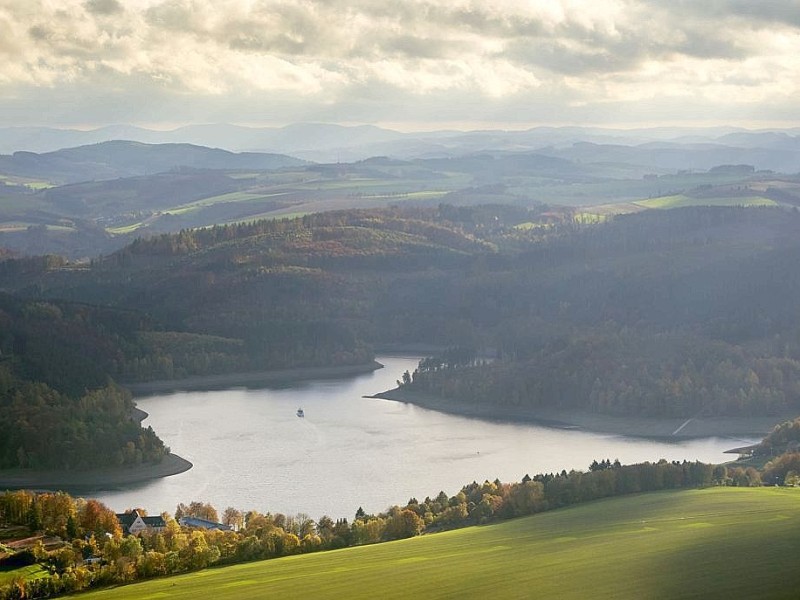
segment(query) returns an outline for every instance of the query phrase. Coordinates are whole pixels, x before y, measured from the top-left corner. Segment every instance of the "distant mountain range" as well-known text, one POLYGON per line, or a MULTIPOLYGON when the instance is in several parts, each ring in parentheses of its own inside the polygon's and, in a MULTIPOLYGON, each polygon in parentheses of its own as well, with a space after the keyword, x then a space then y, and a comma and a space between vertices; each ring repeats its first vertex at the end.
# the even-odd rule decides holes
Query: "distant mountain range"
MULTIPOLYGON (((136 141, 151 144, 183 143, 223 149, 236 152, 261 152, 278 153, 315 152, 317 148, 329 151, 333 149, 386 143, 404 139, 406 134, 370 126, 347 127, 329 124, 297 124, 280 128, 255 128, 224 124, 187 126, 167 131, 152 130, 128 125, 114 125, 88 131, 37 127, 22 127, 0 128, 0 153, 7 154, 18 151, 49 152, 65 148, 118 140, 136 141)), ((337 159, 334 150, 331 163, 337 159)))
MULTIPOLYGON (((574 161, 601 163, 623 163, 659 169, 706 169, 721 164, 751 163, 755 168, 793 173, 800 172, 800 129, 754 131, 731 127, 703 128, 656 128, 631 130, 576 127, 540 127, 522 131, 487 130, 466 132, 449 130, 405 133, 369 125, 351 126, 328 124, 300 123, 278 128, 251 127, 223 124, 193 125, 166 131, 160 131, 125 125, 110 126, 88 131, 30 127, 0 128, 0 154, 11 154, 19 151, 49 153, 65 148, 98 144, 114 140, 126 140, 152 144, 190 144, 236 152, 282 154, 316 162, 351 162, 375 156, 387 156, 402 159, 458 157, 476 153, 534 152, 574 161)), ((248 160, 262 160, 252 156, 248 160)))
POLYGON ((244 169, 266 170, 306 165, 307 161, 279 154, 255 153, 238 153, 188 144, 149 144, 127 141, 111 141, 39 154, 19 151, 11 155, 0 156, 0 174, 65 183, 72 183, 90 180, 103 180, 155 174, 182 168, 203 169, 244 169))
POLYGON ((679 170, 707 170, 720 165, 748 164, 759 170, 766 170, 794 174, 800 172, 800 138, 791 138, 795 147, 757 147, 735 146, 713 143, 652 142, 633 146, 579 142, 567 148, 544 148, 537 151, 541 154, 573 161, 577 163, 622 163, 631 165, 648 166, 658 170, 674 171, 679 170))

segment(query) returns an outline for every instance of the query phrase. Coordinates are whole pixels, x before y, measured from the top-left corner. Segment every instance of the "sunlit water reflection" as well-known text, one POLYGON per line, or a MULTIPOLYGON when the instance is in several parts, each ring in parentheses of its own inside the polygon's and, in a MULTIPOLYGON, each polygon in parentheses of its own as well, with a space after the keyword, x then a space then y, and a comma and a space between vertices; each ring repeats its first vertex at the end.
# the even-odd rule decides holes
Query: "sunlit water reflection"
POLYGON ((302 512, 313 516, 352 517, 359 506, 374 513, 414 497, 434 496, 441 490, 454 495, 467 482, 489 480, 518 481, 526 474, 586 468, 593 459, 618 458, 624 463, 661 459, 721 462, 731 458, 722 452, 736 444, 729 439, 711 438, 674 443, 547 428, 529 424, 498 423, 450 415, 392 401, 362 398, 393 387, 403 370, 413 370, 419 358, 378 357, 385 369, 353 378, 300 383, 284 389, 231 389, 222 391, 182 392, 138 399, 139 407, 151 414, 147 421, 173 451, 195 464, 187 473, 124 489, 92 494, 116 510, 140 505, 152 513, 173 512, 178 502, 210 501, 220 512, 227 506, 291 514, 302 512), (295 416, 298 406, 305 410, 305 418, 295 416))

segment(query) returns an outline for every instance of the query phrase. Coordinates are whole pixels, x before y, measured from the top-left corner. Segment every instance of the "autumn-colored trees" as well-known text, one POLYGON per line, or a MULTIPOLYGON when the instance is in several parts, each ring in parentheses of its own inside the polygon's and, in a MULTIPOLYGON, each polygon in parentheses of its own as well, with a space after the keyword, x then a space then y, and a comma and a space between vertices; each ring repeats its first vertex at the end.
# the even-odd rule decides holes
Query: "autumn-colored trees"
MULTIPOLYGON (((324 516, 317 521, 304 514, 292 516, 251 511, 244 513, 229 507, 222 518, 242 525, 237 531, 227 531, 183 528, 166 513, 166 530, 123 537, 113 513, 98 501, 75 499, 63 493, 6 492, 0 495, 0 523, 30 525, 35 521, 38 529, 73 540, 56 551, 34 549, 33 558, 51 565, 60 574, 57 580, 27 593, 32 598, 83 589, 89 585, 104 585, 204 568, 210 565, 262 559, 406 538, 425 533, 523 516, 591 500, 630 493, 719 485, 760 486, 760 474, 752 467, 710 465, 698 462, 659 461, 628 465, 605 459, 592 462, 589 470, 527 475, 519 482, 484 481, 467 484, 452 497, 442 491, 421 501, 411 497, 405 506, 394 506, 374 516, 359 508, 352 523, 324 516), (102 557, 103 563, 83 565, 84 557, 102 557)), ((788 454, 767 465, 764 477, 767 484, 777 477, 791 478, 800 473, 800 454, 788 454)), ((177 516, 192 514, 215 521, 217 513, 212 505, 196 501, 178 506, 177 516)), ((16 590, 0 588, 0 600, 15 597, 16 590)))
POLYGON ((219 522, 217 511, 211 504, 198 501, 192 501, 188 506, 183 503, 178 504, 175 513, 175 520, 179 520, 183 517, 194 517, 213 522, 219 522))
POLYGON ((95 537, 99 537, 108 533, 115 537, 120 536, 122 532, 117 517, 113 511, 93 498, 82 502, 78 501, 78 522, 80 527, 87 533, 92 533, 95 537))
POLYGON ((63 492, 32 493, 28 491, 20 490, 0 493, 0 524, 25 525, 35 532, 39 531, 69 539, 84 536, 94 536, 99 538, 108 534, 118 538, 121 534, 121 530, 114 512, 98 501, 93 499, 85 500, 81 498, 75 498, 63 492))
POLYGON ((797 476, 800 475, 800 452, 787 452, 768 462, 765 466, 761 475, 761 479, 765 484, 776 485, 784 485, 789 479, 792 484, 797 484, 797 476))
POLYGON ((767 435, 755 449, 756 456, 773 456, 788 451, 796 451, 800 446, 800 416, 799 418, 779 424, 767 435))

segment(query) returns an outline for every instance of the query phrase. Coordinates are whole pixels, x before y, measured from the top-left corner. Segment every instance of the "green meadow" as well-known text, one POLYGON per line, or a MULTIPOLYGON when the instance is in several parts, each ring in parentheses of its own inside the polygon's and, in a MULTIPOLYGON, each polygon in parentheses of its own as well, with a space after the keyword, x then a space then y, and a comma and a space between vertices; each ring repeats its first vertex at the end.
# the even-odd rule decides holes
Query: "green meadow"
POLYGON ((21 578, 28 580, 34 579, 38 579, 51 576, 50 574, 45 568, 38 564, 32 565, 11 570, 0 570, 0 585, 4 585, 10 583, 16 579, 21 578))
POLYGON ((240 192, 232 192, 206 198, 185 204, 169 209, 167 212, 171 214, 178 214, 221 203, 244 202, 258 202, 284 195, 288 192, 279 192, 263 194, 262 193, 240 192))
POLYGON ((418 537, 402 541, 218 568, 85 594, 86 600, 169 598, 173 599, 328 598, 670 598, 798 598, 800 594, 800 490, 783 488, 714 488, 702 490, 655 493, 603 500, 492 525, 418 537))
POLYGON ((693 206, 774 206, 778 203, 770 199, 758 196, 710 197, 693 197, 682 194, 667 196, 634 202, 634 204, 647 208, 662 209, 669 209, 693 206))

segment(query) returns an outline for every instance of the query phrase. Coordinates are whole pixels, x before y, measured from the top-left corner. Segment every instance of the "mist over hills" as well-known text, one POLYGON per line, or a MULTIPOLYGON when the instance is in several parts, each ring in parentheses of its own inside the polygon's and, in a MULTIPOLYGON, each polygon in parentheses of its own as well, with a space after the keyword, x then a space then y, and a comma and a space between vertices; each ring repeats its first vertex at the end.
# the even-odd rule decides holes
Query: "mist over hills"
POLYGON ((405 134, 367 125, 351 127, 329 124, 305 124, 301 123, 279 128, 258 128, 224 124, 206 124, 186 126, 166 131, 153 130, 129 125, 113 125, 87 131, 38 127, 0 128, 0 153, 11 153, 16 151, 51 152, 65 148, 118 140, 128 140, 151 144, 185 143, 214 148, 222 148, 235 152, 275 152, 272 148, 284 148, 279 152, 304 150, 310 152, 318 148, 329 150, 389 142, 406 138, 405 134))
MULTIPOLYGON (((749 164, 760 170, 767 170, 785 173, 795 173, 800 171, 800 144, 793 138, 787 138, 793 140, 793 147, 788 147, 730 146, 714 143, 697 143, 653 142, 631 146, 578 142, 567 148, 546 148, 539 151, 544 154, 580 162, 598 162, 625 163, 651 167, 655 169, 696 170, 706 170, 722 164, 749 164)), ((741 137, 736 139, 740 144, 745 142, 741 137)))
POLYGON ((262 152, 286 154, 317 162, 350 162, 381 155, 404 159, 449 157, 478 152, 518 152, 535 151, 573 160, 586 160, 587 150, 594 162, 622 160, 648 166, 683 169, 705 168, 730 162, 753 164, 756 168, 788 172, 800 172, 800 141, 798 129, 752 131, 736 127, 689 128, 608 129, 591 127, 538 127, 521 131, 491 130, 467 131, 400 132, 371 125, 348 126, 317 123, 299 123, 281 127, 249 127, 225 124, 192 125, 165 131, 152 130, 128 125, 115 125, 87 131, 38 127, 0 128, 0 154, 20 151, 46 153, 65 148, 118 140, 128 140, 151 144, 189 144, 225 149, 232 152, 262 152))
POLYGON ((74 183, 82 181, 110 179, 156 174, 180 168, 207 169, 249 169, 264 170, 305 165, 306 161, 279 154, 255 153, 235 153, 224 150, 193 145, 185 143, 156 145, 117 140, 59 150, 42 154, 20 151, 8 156, 0 156, 0 173, 61 183, 74 183))

